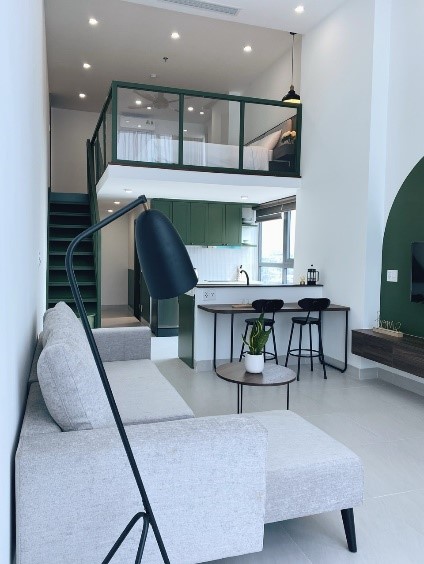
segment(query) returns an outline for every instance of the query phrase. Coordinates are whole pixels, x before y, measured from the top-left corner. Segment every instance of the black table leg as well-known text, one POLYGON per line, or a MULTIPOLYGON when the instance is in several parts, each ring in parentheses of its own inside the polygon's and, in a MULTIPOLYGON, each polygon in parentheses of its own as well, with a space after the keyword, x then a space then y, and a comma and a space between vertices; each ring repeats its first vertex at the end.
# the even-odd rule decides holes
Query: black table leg
POLYGON ((348 343, 348 316, 349 312, 347 309, 345 312, 345 330, 344 343, 345 347, 344 350, 344 364, 343 368, 341 368, 330 363, 325 360, 325 362, 326 366, 330 366, 335 369, 342 373, 344 373, 347 369, 347 365, 348 343))
POLYGON ((213 354, 213 367, 215 371, 216 369, 216 345, 217 337, 216 339, 217 320, 217 313, 214 313, 214 335, 213 354))
POLYGON ((243 404, 242 406, 243 400, 243 385, 241 384, 237 384, 237 414, 241 414, 242 412, 243 404))
POLYGON ((230 362, 233 362, 233 342, 234 334, 233 336, 234 320, 234 313, 232 313, 231 316, 231 337, 230 344, 231 342, 230 351, 230 362))
POLYGON ((289 388, 290 384, 288 382, 287 387, 287 410, 289 410, 289 388))

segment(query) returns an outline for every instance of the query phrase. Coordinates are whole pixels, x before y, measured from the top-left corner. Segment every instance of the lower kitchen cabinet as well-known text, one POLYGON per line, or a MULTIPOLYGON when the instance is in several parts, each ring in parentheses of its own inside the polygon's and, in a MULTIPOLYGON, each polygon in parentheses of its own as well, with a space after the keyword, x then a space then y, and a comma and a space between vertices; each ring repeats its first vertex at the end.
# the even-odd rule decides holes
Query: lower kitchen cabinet
POLYGON ((179 323, 178 346, 178 357, 191 368, 194 368, 194 319, 195 297, 185 294, 178 297, 179 305, 179 323))

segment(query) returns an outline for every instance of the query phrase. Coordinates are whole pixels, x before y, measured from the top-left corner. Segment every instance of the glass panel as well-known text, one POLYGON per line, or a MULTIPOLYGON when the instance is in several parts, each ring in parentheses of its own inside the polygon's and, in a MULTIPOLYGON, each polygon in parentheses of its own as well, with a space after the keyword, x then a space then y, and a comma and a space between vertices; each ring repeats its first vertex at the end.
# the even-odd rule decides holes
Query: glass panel
POLYGON ((265 284, 280 284, 284 282, 282 278, 283 274, 283 269, 279 267, 274 267, 262 266, 259 268, 260 276, 260 280, 265 284))
POLYGON ((178 163, 179 116, 178 110, 179 95, 152 91, 117 88, 118 99, 117 140, 117 158, 123 160, 173 164, 178 163))
POLYGON ((292 210, 289 214, 290 218, 290 222, 289 243, 289 259, 294 259, 295 241, 296 216, 296 210, 292 210))
POLYGON ((283 263, 283 219, 278 219, 261 223, 261 263, 283 263))
POLYGON ((287 268, 286 271, 286 279, 284 283, 290 284, 294 284, 294 269, 292 268, 287 268))
POLYGON ((274 172, 294 172, 296 168, 295 156, 296 138, 296 119, 297 109, 259 104, 245 104, 245 110, 244 137, 243 168, 251 170, 264 170, 274 172))
POLYGON ((239 142, 240 120, 240 104, 236 102, 199 97, 186 96, 184 100, 184 126, 183 165, 228 168, 239 168, 239 142))

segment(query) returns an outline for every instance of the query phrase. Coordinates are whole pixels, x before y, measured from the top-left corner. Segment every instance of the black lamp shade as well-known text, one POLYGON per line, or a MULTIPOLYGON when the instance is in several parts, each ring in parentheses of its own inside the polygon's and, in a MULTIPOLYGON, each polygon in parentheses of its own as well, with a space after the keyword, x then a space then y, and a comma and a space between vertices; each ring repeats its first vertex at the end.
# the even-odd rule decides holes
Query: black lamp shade
POLYGON ((295 92, 294 87, 292 84, 289 91, 282 99, 283 102, 300 103, 300 96, 295 92))
POLYGON ((193 288, 198 281, 186 248, 178 233, 167 217, 161 212, 157 210, 146 210, 140 214, 136 222, 135 233, 135 242, 142 272, 151 297, 155 299, 166 299, 178 296, 193 288))

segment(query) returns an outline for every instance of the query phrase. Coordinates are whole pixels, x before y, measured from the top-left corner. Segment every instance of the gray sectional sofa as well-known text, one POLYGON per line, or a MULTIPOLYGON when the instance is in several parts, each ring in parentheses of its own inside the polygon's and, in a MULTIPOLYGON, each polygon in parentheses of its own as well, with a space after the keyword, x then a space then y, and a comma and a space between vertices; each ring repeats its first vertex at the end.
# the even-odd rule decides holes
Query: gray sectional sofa
MULTIPOLYGON (((361 461, 354 453, 291 411, 275 411, 251 414, 196 418, 189 407, 150 360, 150 331, 146 328, 95 329, 95 338, 171 562, 189 564, 260 551, 262 547, 264 523, 341 509, 350 550, 355 550, 351 507, 361 503, 363 494, 363 473, 361 461)), ((130 519, 140 508, 141 501, 119 437, 108 411, 82 327, 67 306, 60 304, 46 313, 44 327, 31 374, 28 399, 16 457, 16 498, 17 564, 89 564, 100 563, 130 519)), ((136 526, 112 561, 123 564, 134 561, 141 528, 136 526)), ((150 529, 142 562, 154 563, 163 561, 150 529)))

